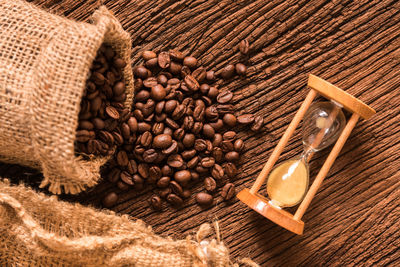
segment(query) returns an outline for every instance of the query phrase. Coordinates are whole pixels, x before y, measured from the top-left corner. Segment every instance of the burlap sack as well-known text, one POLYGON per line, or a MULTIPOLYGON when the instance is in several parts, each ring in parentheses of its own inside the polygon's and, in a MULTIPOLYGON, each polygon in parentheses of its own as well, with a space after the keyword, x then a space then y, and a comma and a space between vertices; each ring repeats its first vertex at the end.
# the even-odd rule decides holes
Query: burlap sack
POLYGON ((174 241, 168 238, 162 238, 156 235, 141 220, 133 221, 126 216, 118 216, 110 211, 99 211, 76 204, 72 204, 56 200, 56 196, 49 197, 38 193, 22 185, 18 186, 10 186, 7 181, 0 181, 0 266, 169 266, 231 266, 228 251, 221 241, 204 239, 212 229, 209 224, 202 225, 197 235, 196 242, 191 236, 184 240, 174 241))
POLYGON ((74 143, 81 98, 90 67, 98 49, 103 42, 110 44, 128 64, 124 70, 127 92, 126 106, 131 105, 133 94, 133 81, 130 61, 131 43, 129 34, 124 32, 118 20, 103 6, 93 14, 93 24, 77 22, 49 13, 21 0, 0 0, 0 161, 20 164, 42 170, 44 177, 41 187, 49 186, 49 190, 54 193, 78 193, 86 187, 95 185, 99 178, 99 167, 105 162, 105 158, 94 158, 90 162, 74 156, 74 143))

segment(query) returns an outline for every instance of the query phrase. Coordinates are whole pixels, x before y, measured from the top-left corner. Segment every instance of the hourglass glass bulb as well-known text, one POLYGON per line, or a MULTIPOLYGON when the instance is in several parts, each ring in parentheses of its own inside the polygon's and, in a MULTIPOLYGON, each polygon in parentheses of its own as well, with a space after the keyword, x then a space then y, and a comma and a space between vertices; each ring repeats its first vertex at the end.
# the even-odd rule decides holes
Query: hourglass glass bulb
POLYGON ((345 125, 346 121, 340 105, 332 102, 319 102, 312 105, 307 112, 304 118, 302 131, 303 133, 303 143, 305 146, 305 150, 307 151, 311 150, 312 152, 319 151, 327 147, 335 142, 339 136, 345 125))

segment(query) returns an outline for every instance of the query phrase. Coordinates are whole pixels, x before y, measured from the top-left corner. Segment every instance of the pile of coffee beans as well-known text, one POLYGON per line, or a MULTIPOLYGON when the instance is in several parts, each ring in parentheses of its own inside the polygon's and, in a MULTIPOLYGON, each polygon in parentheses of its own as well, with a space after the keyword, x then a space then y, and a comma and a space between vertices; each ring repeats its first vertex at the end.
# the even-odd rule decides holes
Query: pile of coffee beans
MULTIPOLYGON (((108 162, 103 174, 105 178, 122 190, 142 190, 146 184, 152 186, 155 193, 150 200, 151 206, 157 210, 161 210, 165 201, 175 207, 181 206, 185 199, 192 196, 191 190, 196 183, 203 184, 203 192, 196 194, 195 199, 201 207, 211 207, 219 187, 221 198, 229 202, 235 194, 235 186, 231 181, 237 174, 237 164, 244 149, 244 142, 231 130, 239 124, 248 126, 254 131, 259 131, 263 125, 263 117, 250 114, 236 116, 234 107, 231 103, 234 94, 227 90, 220 89, 214 84, 218 78, 229 79, 236 75, 246 76, 247 68, 243 63, 227 66, 217 74, 200 66, 197 59, 174 50, 157 53, 145 50, 142 55, 145 64, 134 67, 135 85, 135 96, 132 110, 123 109, 123 103, 126 97, 124 93, 125 88, 121 71, 125 64, 117 57, 110 47, 102 46, 93 65, 92 73, 87 83, 87 88, 82 102, 77 135, 77 152, 106 155, 114 153, 114 157, 108 162)), ((104 196, 103 203, 104 207, 112 207, 118 200, 118 196, 114 191, 104 196)), ((241 53, 248 51, 245 43, 241 53)))
POLYGON ((90 76, 86 84, 81 103, 81 108, 79 116, 79 122, 76 137, 75 151, 79 154, 110 155, 115 151, 116 147, 124 144, 124 130, 119 126, 130 118, 130 110, 124 108, 123 104, 126 98, 125 89, 125 83, 122 71, 126 64, 124 60, 118 57, 111 47, 103 44, 100 48, 91 68, 90 76))

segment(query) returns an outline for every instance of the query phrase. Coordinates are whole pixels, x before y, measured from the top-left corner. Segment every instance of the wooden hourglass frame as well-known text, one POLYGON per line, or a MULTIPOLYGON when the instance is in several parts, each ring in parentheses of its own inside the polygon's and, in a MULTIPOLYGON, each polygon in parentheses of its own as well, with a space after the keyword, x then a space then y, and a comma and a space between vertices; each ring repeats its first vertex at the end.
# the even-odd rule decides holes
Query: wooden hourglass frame
POLYGON ((301 235, 304 229, 304 223, 301 219, 330 169, 360 117, 364 119, 368 119, 375 114, 375 110, 356 98, 328 82, 316 76, 310 74, 308 80, 308 87, 311 89, 297 112, 277 145, 251 188, 242 190, 237 196, 240 200, 254 210, 275 223, 292 232, 301 235), (317 94, 341 104, 344 108, 353 114, 345 126, 332 149, 296 211, 294 215, 276 206, 271 204, 269 199, 259 194, 258 192, 270 173, 283 150, 310 106, 317 94))

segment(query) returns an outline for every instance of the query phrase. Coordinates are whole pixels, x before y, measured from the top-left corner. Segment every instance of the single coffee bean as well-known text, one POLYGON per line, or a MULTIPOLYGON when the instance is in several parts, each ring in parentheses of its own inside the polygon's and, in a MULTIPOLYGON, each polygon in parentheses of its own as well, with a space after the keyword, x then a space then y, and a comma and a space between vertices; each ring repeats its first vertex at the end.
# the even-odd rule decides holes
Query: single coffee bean
POLYGON ((90 140, 90 135, 89 131, 85 130, 78 130, 76 133, 76 140, 79 142, 86 142, 90 140))
POLYGON ((199 83, 204 81, 206 77, 206 70, 202 67, 200 67, 198 68, 192 72, 192 75, 199 83))
POLYGON ((232 114, 231 114, 228 113, 223 116, 223 120, 224 124, 225 124, 229 127, 234 127, 236 124, 236 117, 232 114))
POLYGON ((215 131, 220 131, 223 127, 224 125, 222 120, 220 119, 216 120, 218 121, 211 122, 208 124, 212 127, 213 127, 215 131))
POLYGON ((191 75, 186 75, 184 79, 185 82, 188 88, 192 91, 196 91, 200 89, 200 86, 197 80, 191 75))
POLYGON ((117 182, 120 177, 121 171, 119 168, 114 168, 108 173, 107 177, 108 181, 112 182, 113 183, 117 182))
POLYGON ((208 90, 207 96, 211 99, 213 99, 217 97, 219 93, 219 91, 217 87, 213 86, 212 85, 209 89, 209 92, 208 90))
MULTIPOLYGON (((206 107, 198 105, 200 106, 196 106, 193 112, 193 117, 196 121, 200 121, 200 122, 204 121, 205 109, 205 108, 206 107)), ((218 114, 217 115, 218 117, 218 114)))
POLYGON ((185 114, 186 108, 183 104, 179 105, 178 105, 173 112, 171 116, 175 121, 177 121, 185 114))
POLYGON ((169 186, 170 181, 170 177, 166 176, 165 177, 161 177, 157 182, 157 186, 161 188, 164 188, 169 186))
POLYGON ((190 170, 191 176, 191 180, 194 181, 198 181, 200 178, 199 172, 198 174, 196 171, 192 170, 190 170))
POLYGON ((225 80, 229 79, 233 77, 235 72, 235 68, 234 65, 230 64, 226 66, 222 69, 221 73, 221 77, 225 80))
POLYGON ((134 183, 132 179, 132 177, 127 171, 123 171, 120 175, 120 179, 125 183, 128 185, 133 186, 134 184, 134 183))
POLYGON ((135 76, 140 78, 144 80, 145 79, 148 77, 148 69, 143 66, 139 66, 135 69, 134 74, 135 76))
POLYGON ((113 206, 117 203, 118 199, 118 195, 114 192, 110 192, 103 198, 102 203, 104 207, 109 208, 113 206))
POLYGON ((179 183, 182 185, 186 185, 190 180, 191 179, 191 175, 189 171, 187 170, 183 170, 176 172, 174 175, 174 179, 179 183))
POLYGON ((189 148, 193 147, 193 146, 195 142, 195 135, 190 133, 186 134, 185 134, 182 141, 183 145, 187 148, 189 148))
POLYGON ((165 127, 164 130, 164 132, 162 133, 167 134, 172 136, 173 132, 173 130, 171 128, 167 127, 165 127))
POLYGON ((155 210, 161 210, 162 208, 162 201, 160 197, 156 195, 153 195, 150 200, 151 207, 155 210))
POLYGON ((122 123, 120 128, 121 132, 122 135, 125 140, 129 139, 130 135, 130 128, 128 124, 126 123, 122 123))
POLYGON ((169 176, 169 177, 173 175, 173 169, 169 166, 168 165, 164 165, 161 169, 163 177, 164 176, 169 176))
POLYGON ((170 54, 167 52, 160 52, 158 56, 158 63, 160 67, 164 69, 169 67, 170 65, 170 54))
POLYGON ((230 183, 228 183, 222 188, 221 193, 222 198, 226 201, 230 200, 234 197, 235 193, 235 188, 234 184, 230 183))
POLYGON ((242 40, 239 44, 239 50, 241 54, 246 55, 248 54, 249 50, 249 41, 248 43, 247 39, 242 40))
POLYGON ((209 81, 214 81, 215 79, 215 72, 211 70, 209 71, 207 71, 206 74, 206 79, 209 81))
POLYGON ((174 139, 171 143, 171 145, 167 148, 163 150, 162 149, 162 154, 167 155, 174 154, 172 153, 177 153, 178 149, 178 145, 176 141, 174 139))
POLYGON ((217 107, 213 105, 214 106, 207 107, 205 110, 205 115, 208 120, 212 121, 216 121, 218 118, 219 117, 217 107))
POLYGON ((234 112, 234 108, 233 105, 229 104, 219 104, 218 106, 217 104, 217 109, 219 114, 223 114, 232 113, 234 112))
POLYGON ((173 136, 175 140, 180 141, 182 140, 185 135, 185 130, 183 128, 179 128, 177 129, 173 132, 173 136))
POLYGON ((159 134, 161 135, 157 135, 153 140, 153 147, 163 149, 165 149, 172 145, 172 137, 170 135, 164 134, 159 134))
POLYGON ((205 140, 201 139, 197 139, 195 140, 195 144, 194 146, 195 150, 199 152, 203 151, 207 149, 207 144, 205 140))
POLYGON ((207 84, 201 84, 200 88, 200 92, 204 95, 207 95, 210 89, 210 86, 207 84))
POLYGON ((202 131, 203 127, 203 123, 201 122, 195 122, 191 130, 193 134, 197 135, 198 134, 202 131))
POLYGON ((212 205, 213 201, 213 197, 209 194, 202 192, 199 193, 195 195, 197 196, 195 197, 196 201, 200 206, 207 207, 212 205))
MULTIPOLYGON (((157 123, 154 123, 152 128, 152 132, 154 135, 158 135, 163 134, 164 128, 165 128, 164 123, 160 122, 155 122, 157 123)), ((153 141, 154 143, 154 140, 153 141)))
POLYGON ((225 154, 225 159, 228 161, 237 161, 239 158, 239 153, 235 151, 232 151, 225 154))
POLYGON ((193 117, 191 116, 185 116, 183 122, 183 127, 186 131, 190 131, 193 127, 194 123, 195 122, 193 117))
POLYGON ((125 84, 122 82, 117 82, 113 87, 112 91, 114 95, 114 96, 118 96, 122 95, 125 91, 125 84))
POLYGON ((245 146, 243 140, 241 139, 237 139, 234 143, 234 150, 239 153, 241 153, 243 151, 245 146))
POLYGON ((106 112, 108 116, 116 120, 118 120, 120 115, 119 116, 119 112, 112 106, 107 106, 106 108, 106 112))
POLYGON ((223 178, 224 174, 225 174, 223 169, 219 164, 215 164, 211 172, 212 177, 217 180, 221 180, 223 178))
POLYGON ((232 141, 234 140, 236 136, 236 132, 232 131, 228 131, 224 133, 223 136, 223 140, 232 141))
POLYGON ((182 159, 188 160, 193 158, 197 153, 198 152, 194 149, 190 149, 192 150, 186 150, 181 153, 181 156, 184 158, 182 159))
POLYGON ((167 160, 167 164, 171 167, 175 168, 179 168, 182 167, 184 162, 183 161, 182 157, 178 154, 173 154, 169 156, 167 160))
POLYGON ((203 129, 203 135, 207 138, 212 139, 214 137, 215 133, 215 131, 213 127, 212 126, 208 124, 204 124, 203 129))
POLYGON ((222 144, 223 139, 222 135, 218 133, 216 133, 213 139, 212 144, 215 147, 220 146, 221 142, 222 144))
POLYGON ((143 121, 144 119, 143 112, 142 114, 141 110, 137 109, 133 111, 132 114, 138 121, 143 121))
POLYGON ((191 56, 186 56, 188 57, 185 57, 183 61, 183 65, 184 65, 192 69, 194 69, 197 65, 197 59, 191 56))
POLYGON ((146 61, 150 59, 158 57, 157 56, 157 54, 155 52, 146 50, 147 51, 143 51, 142 56, 142 58, 146 61))
POLYGON ((113 64, 117 69, 121 69, 125 67, 126 66, 126 62, 123 59, 119 58, 115 58, 113 64))
POLYGON ((143 159, 146 163, 150 163, 154 162, 157 159, 158 155, 157 151, 153 149, 150 149, 146 150, 143 154, 143 159))
POLYGON ((143 85, 148 88, 151 88, 157 85, 158 83, 157 78, 153 77, 149 77, 143 81, 143 85))
POLYGON ((199 173, 200 174, 205 174, 209 172, 209 169, 207 168, 205 168, 200 165, 198 165, 195 169, 195 171, 199 173))
POLYGON ((197 156, 194 157, 190 160, 187 162, 187 167, 190 169, 192 169, 196 167, 200 161, 200 158, 197 156))
POLYGON ((244 114, 237 117, 237 122, 241 124, 249 124, 255 121, 253 120, 255 119, 253 114, 244 114))
POLYGON ((138 169, 138 168, 137 164, 135 160, 131 159, 130 161, 129 159, 129 162, 127 166, 127 171, 132 175, 136 173, 137 173, 138 169))
POLYGON ((191 190, 189 189, 184 189, 182 195, 183 198, 189 198, 192 194, 191 190))
POLYGON ((169 69, 170 73, 174 74, 175 75, 179 75, 181 73, 182 65, 173 61, 171 61, 170 64, 169 69))
POLYGON ((182 197, 181 199, 180 197, 172 193, 167 196, 167 201, 172 205, 176 207, 178 207, 182 205, 183 203, 182 197))
POLYGON ((247 67, 243 64, 241 63, 237 63, 235 66, 236 73, 241 76, 246 76, 247 71, 247 67))
POLYGON ((159 167, 155 166, 151 166, 149 169, 149 179, 152 179, 153 181, 157 181, 161 178, 162 174, 161 169, 159 167))
POLYGON ((144 147, 149 147, 151 144, 153 140, 152 135, 149 131, 147 131, 143 133, 140 137, 140 144, 144 147))
POLYGON ((217 102, 221 104, 225 104, 229 102, 230 102, 233 97, 233 93, 232 92, 228 90, 223 90, 225 91, 220 91, 220 92, 217 97, 217 102))
POLYGON ((150 92, 146 90, 142 90, 137 93, 136 93, 135 97, 136 101, 144 102, 148 100, 150 97, 150 92))
POLYGON ((102 119, 98 118, 94 118, 92 121, 92 122, 94 126, 97 130, 101 130, 104 129, 105 125, 104 121, 102 119))
POLYGON ((80 122, 79 120, 78 128, 86 130, 93 130, 94 128, 93 122, 92 124, 90 121, 85 120, 81 120, 80 122))
POLYGON ((201 165, 205 168, 209 168, 213 167, 215 163, 215 159, 212 157, 206 157, 201 160, 201 165))
POLYGON ((174 50, 170 50, 169 53, 171 59, 178 62, 182 62, 184 58, 184 54, 182 52, 174 50))
POLYGON ((255 116, 254 121, 251 127, 251 130, 255 132, 259 132, 262 128, 264 124, 264 120, 262 116, 255 116))
POLYGON ((118 152, 116 157, 118 165, 124 167, 128 165, 129 161, 129 159, 127 153, 123 150, 122 150, 118 152))
POLYGON ((179 183, 175 181, 171 181, 170 183, 170 187, 172 190, 172 192, 180 196, 183 194, 183 189, 179 183))
POLYGON ((178 104, 179 103, 175 100, 169 100, 167 101, 166 101, 164 109, 166 113, 172 113, 175 109, 178 104))
POLYGON ((204 180, 204 187, 208 192, 212 192, 215 191, 215 190, 217 186, 216 181, 211 177, 206 177, 204 180))
POLYGON ((165 87, 166 85, 167 87, 168 78, 163 74, 159 74, 157 77, 157 82, 165 87))
POLYGON ((151 88, 151 98, 155 100, 156 101, 160 101, 164 99, 166 95, 166 93, 165 89, 162 85, 158 84, 151 88))
MULTIPOLYGON (((158 58, 154 58, 147 60, 145 63, 145 67, 149 69, 154 69, 158 67, 158 58)), ((149 74, 148 76, 150 76, 149 74)))
POLYGON ((119 180, 116 185, 117 185, 117 186, 120 190, 125 191, 129 190, 131 187, 132 186, 130 186, 122 181, 123 180, 119 180))
POLYGON ((236 164, 234 164, 230 162, 227 162, 222 165, 222 166, 226 175, 231 179, 235 178, 235 177, 237 173, 237 169, 235 165, 236 164))

